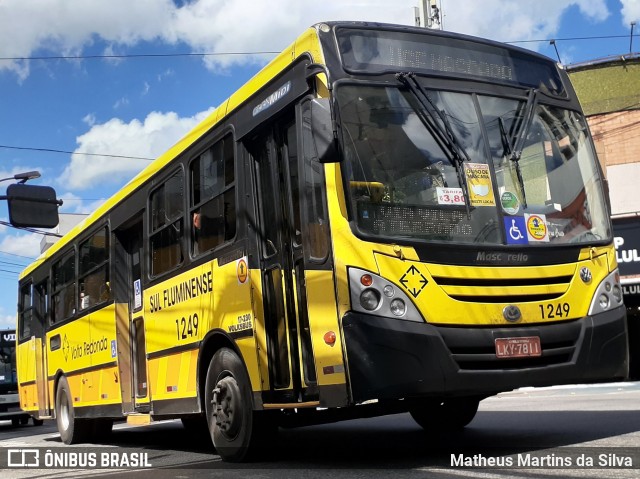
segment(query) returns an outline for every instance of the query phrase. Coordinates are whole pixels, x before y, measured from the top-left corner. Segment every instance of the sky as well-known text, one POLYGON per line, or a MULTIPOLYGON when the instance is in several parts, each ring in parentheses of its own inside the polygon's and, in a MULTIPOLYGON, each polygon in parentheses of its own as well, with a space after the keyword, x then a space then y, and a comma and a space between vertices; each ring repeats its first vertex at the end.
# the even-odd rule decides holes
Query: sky
MULTIPOLYGON (((24 171, 39 170, 42 176, 31 183, 53 186, 64 203, 60 213, 90 213, 156 157, 170 147, 309 26, 325 20, 362 20, 413 25, 415 0, 253 0, 246 2, 235 0, 0 0, 0 180, 24 171)), ((640 51, 640 0, 441 0, 444 29, 516 44, 570 64, 630 52, 631 22, 638 21, 633 38, 633 52, 640 51), (558 53, 549 42, 554 38, 558 53)), ((15 327, 18 273, 39 255, 42 236, 0 225, 0 330, 15 327)), ((5 202, 0 202, 0 221, 9 221, 5 202)), ((1 195, 11 181, 0 183, 1 195)))

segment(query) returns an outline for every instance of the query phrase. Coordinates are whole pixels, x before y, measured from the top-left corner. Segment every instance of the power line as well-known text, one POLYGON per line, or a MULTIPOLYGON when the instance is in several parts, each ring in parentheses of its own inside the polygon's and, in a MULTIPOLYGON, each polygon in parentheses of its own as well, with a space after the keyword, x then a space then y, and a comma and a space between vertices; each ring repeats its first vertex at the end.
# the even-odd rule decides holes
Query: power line
POLYGON ((14 228, 20 230, 29 232, 44 235, 42 236, 47 236, 62 237, 62 235, 61 234, 44 231, 29 227, 19 227, 15 226, 8 222, 4 221, 0 221, 0 225, 1 225, 14 228))
POLYGON ((1 269, 0 267, 0 272, 10 273, 12 274, 16 274, 16 275, 20 273, 21 272, 12 271, 4 269, 1 269))
MULTIPOLYGON (((120 54, 102 54, 80 55, 62 55, 40 56, 0 57, 0 61, 4 61, 67 60, 108 59, 127 59, 150 58, 168 58, 191 57, 241 56, 266 55, 278 54, 282 51, 248 51, 246 52, 191 52, 169 53, 120 54)), ((601 36, 573 37, 523 40, 506 41, 507 44, 532 43, 549 42, 553 40, 558 41, 586 41, 595 40, 629 38, 631 35, 603 35, 601 36)), ((631 37, 640 37, 639 33, 631 37)))
POLYGON ((161 58, 184 57, 198 57, 221 56, 244 56, 257 55, 278 54, 282 52, 278 51, 257 51, 255 52, 229 52, 207 53, 160 53, 138 54, 107 54, 85 55, 63 55, 41 56, 11 57, 0 57, 0 60, 9 61, 55 60, 73 60, 96 59, 114 59, 147 58, 161 58))
MULTIPOLYGON (((572 41, 591 40, 610 39, 629 38, 629 35, 608 35, 606 36, 600 36, 578 37, 557 38, 545 39, 519 40, 515 41, 508 41, 503 43, 511 44, 522 43, 537 43, 541 42, 562 41, 572 41)), ((635 36, 640 36, 640 35, 633 35, 635 36)))
POLYGON ((11 266, 17 266, 22 268, 26 266, 25 264, 21 264, 7 261, 0 260, 0 264, 11 266))
POLYGON ((67 154, 71 154, 87 156, 93 156, 114 158, 127 159, 136 159, 148 161, 153 161, 154 158, 132 156, 122 155, 106 154, 96 153, 78 152, 63 150, 47 148, 23 147, 14 146, 10 145, 0 145, 0 148, 7 149, 16 150, 33 151, 50 153, 67 154))
POLYGON ((31 261, 32 261, 36 258, 34 257, 28 256, 12 253, 5 251, 0 250, 0 254, 4 254, 12 256, 20 257, 21 258, 25 258, 31 261))

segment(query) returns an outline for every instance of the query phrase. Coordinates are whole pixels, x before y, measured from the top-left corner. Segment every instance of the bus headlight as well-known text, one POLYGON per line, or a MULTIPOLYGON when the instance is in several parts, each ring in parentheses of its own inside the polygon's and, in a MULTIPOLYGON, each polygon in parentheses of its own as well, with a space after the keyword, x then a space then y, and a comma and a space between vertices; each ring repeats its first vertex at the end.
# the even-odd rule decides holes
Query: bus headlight
POLYGON ((420 322, 425 321, 415 305, 401 287, 382 277, 367 271, 355 268, 349 268, 349 282, 351 302, 351 308, 356 311, 383 317, 420 322))
POLYGON ((590 315, 597 314, 622 305, 623 303, 622 289, 619 283, 619 275, 617 269, 603 279, 603 280, 598 286, 594 294, 588 313, 590 315))
POLYGON ((623 298, 622 293, 621 286, 617 284, 613 286, 612 294, 616 302, 621 303, 623 298))
POLYGON ((610 304, 610 302, 609 298, 607 294, 604 293, 599 296, 599 305, 601 309, 605 310, 609 308, 610 304))
POLYGON ((390 304, 390 309, 392 314, 396 316, 400 317, 404 315, 406 311, 406 305, 402 299, 401 299, 395 298, 397 299, 392 300, 390 304))
POLYGON ((363 290, 360 296, 360 303, 362 307, 368 311, 373 311, 377 309, 380 303, 380 294, 377 290, 370 288, 363 290))

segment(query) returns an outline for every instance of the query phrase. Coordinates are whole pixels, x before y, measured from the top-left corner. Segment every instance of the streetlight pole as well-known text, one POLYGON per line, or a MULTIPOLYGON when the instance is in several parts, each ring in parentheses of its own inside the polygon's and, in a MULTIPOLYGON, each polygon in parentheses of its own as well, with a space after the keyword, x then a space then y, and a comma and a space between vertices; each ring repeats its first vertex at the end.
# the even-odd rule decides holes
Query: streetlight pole
POLYGON ((18 173, 10 177, 0 179, 0 182, 10 180, 17 180, 21 183, 25 183, 27 181, 31 179, 36 179, 41 176, 40 172, 36 171, 30 171, 28 172, 18 173))

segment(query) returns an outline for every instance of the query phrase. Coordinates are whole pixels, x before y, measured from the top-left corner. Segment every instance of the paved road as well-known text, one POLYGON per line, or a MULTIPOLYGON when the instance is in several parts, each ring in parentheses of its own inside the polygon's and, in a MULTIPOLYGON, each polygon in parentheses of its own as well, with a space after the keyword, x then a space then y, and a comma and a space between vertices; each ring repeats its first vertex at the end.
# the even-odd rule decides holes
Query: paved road
MULTIPOLYGON (((7 470, 2 473, 3 479, 30 477, 75 477, 92 475, 157 479, 166 477, 283 478, 364 478, 389 476, 450 478, 469 477, 487 478, 538 477, 640 478, 640 383, 620 383, 604 385, 519 390, 484 400, 475 419, 463 432, 435 435, 425 432, 415 424, 408 413, 297 429, 281 430, 278 440, 269 446, 269 460, 245 465, 231 465, 221 462, 214 453, 208 439, 187 434, 179 421, 165 421, 146 426, 117 425, 109 442, 100 446, 86 445, 74 451, 96 452, 124 451, 145 452, 153 468, 120 472, 97 469, 90 471, 7 470), (480 466, 502 464, 510 459, 510 467, 484 468, 480 466), (587 463, 585 468, 574 468, 579 460, 587 463), (633 463, 631 468, 625 466, 629 459, 633 463), (517 469, 519 463, 529 467, 517 469)), ((0 448, 62 447, 54 425, 48 421, 42 427, 24 426, 17 429, 0 421, 0 448)))

